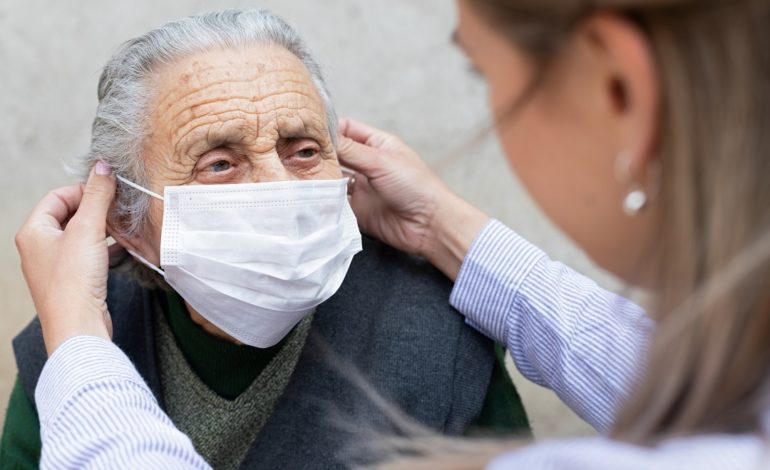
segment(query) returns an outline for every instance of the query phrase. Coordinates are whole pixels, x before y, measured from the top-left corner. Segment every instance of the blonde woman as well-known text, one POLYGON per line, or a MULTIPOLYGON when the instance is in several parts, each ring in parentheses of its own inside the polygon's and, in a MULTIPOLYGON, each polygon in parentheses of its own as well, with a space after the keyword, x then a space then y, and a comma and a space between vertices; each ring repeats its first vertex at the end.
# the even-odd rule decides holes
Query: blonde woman
MULTIPOLYGON (((766 441, 770 428, 770 233, 770 89, 770 3, 766 0, 460 0, 456 41, 488 83, 495 126, 509 163, 544 211, 598 263, 628 283, 650 289, 654 300, 644 309, 606 291, 549 258, 514 232, 453 195, 400 139, 355 121, 342 121, 339 158, 356 172, 350 198, 362 229, 396 247, 426 257, 456 283, 450 300, 478 330, 508 345, 518 368, 530 379, 549 387, 603 434, 601 438, 536 443, 447 442, 429 437, 403 445, 411 457, 391 464, 405 468, 766 468, 769 464, 766 441)), ((44 203, 20 234, 19 243, 28 282, 40 312, 45 338, 53 354, 42 381, 55 392, 50 423, 43 423, 44 452, 67 452, 61 431, 74 424, 106 419, 130 429, 143 428, 141 447, 119 441, 80 451, 79 457, 101 454, 135 463, 181 462, 205 468, 184 436, 174 431, 140 383, 121 388, 133 375, 130 365, 103 341, 102 358, 115 366, 115 374, 87 375, 57 388, 56 378, 78 371, 77 346, 94 334, 107 338, 99 281, 87 289, 74 279, 68 295, 83 307, 65 312, 45 307, 61 304, 45 285, 69 285, 52 281, 42 258, 45 251, 97 253, 100 261, 89 266, 79 258, 58 260, 98 281, 106 277, 103 223, 114 182, 108 176, 92 176, 74 221, 91 220, 93 229, 70 223, 63 232, 46 213, 63 222, 74 212, 81 195, 74 194, 66 207, 44 203), (121 389, 111 395, 100 389, 100 383, 121 389)))

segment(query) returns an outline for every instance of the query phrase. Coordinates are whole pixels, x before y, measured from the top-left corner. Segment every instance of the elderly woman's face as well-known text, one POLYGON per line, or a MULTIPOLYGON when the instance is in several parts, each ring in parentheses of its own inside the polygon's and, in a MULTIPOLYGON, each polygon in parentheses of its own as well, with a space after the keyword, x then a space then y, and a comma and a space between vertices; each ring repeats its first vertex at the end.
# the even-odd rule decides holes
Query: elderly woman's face
MULTIPOLYGON (((144 153, 152 190, 162 192, 162 187, 171 185, 249 183, 301 179, 337 179, 342 175, 327 124, 324 104, 306 68, 296 56, 280 46, 257 46, 240 49, 215 50, 195 55, 164 67, 155 75, 152 84, 155 98, 151 106, 150 135, 145 144, 144 153)), ((150 214, 151 227, 145 234, 154 248, 154 256, 159 253, 163 209, 161 201, 153 201, 150 214)))

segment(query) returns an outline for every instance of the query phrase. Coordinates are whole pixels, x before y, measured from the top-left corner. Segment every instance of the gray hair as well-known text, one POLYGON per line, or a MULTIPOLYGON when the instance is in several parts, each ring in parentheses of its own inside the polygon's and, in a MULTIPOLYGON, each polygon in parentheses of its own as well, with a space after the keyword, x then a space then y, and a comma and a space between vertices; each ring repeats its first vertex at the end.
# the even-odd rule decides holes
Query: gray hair
MULTIPOLYGON (((152 90, 148 88, 149 79, 156 68, 196 53, 216 48, 236 48, 260 44, 282 46, 297 57, 306 67, 325 107, 328 130, 336 147, 337 118, 319 66, 296 31, 279 17, 265 10, 224 10, 192 16, 169 22, 123 44, 104 66, 98 85, 98 106, 92 128, 90 151, 76 161, 74 171, 84 179, 97 160, 102 160, 111 165, 116 173, 147 188, 148 180, 142 153, 142 144, 148 132, 147 124, 152 90)), ((121 184, 116 196, 114 218, 119 224, 120 236, 133 237, 145 223, 149 206, 149 196, 121 184)), ((152 280, 140 267, 135 261, 130 268, 139 279, 152 280)))

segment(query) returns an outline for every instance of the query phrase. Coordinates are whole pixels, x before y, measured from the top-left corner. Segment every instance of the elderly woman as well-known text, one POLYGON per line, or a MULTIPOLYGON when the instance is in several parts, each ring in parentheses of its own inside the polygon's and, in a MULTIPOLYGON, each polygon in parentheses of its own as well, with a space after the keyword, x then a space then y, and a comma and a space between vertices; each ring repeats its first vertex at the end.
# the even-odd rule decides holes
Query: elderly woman
MULTIPOLYGON (((107 298, 115 343, 129 356, 173 422, 215 468, 334 468, 348 436, 328 419, 336 413, 376 425, 387 423, 384 416, 337 365, 344 363, 408 413, 434 429, 449 434, 465 433, 472 427, 524 432, 528 425, 516 391, 504 370, 501 350, 470 328, 446 302, 452 284, 429 264, 359 235, 347 198, 341 168, 335 152, 337 120, 318 67, 295 32, 280 19, 264 11, 225 11, 174 21, 124 44, 105 67, 98 86, 99 99, 90 152, 81 162, 86 174, 94 165, 112 168, 121 182, 107 222, 109 233, 129 252, 109 274, 107 298)), ((37 319, 13 341, 20 375, 10 401, 3 437, 0 467, 37 467, 40 456, 39 418, 34 396, 47 354, 37 319)), ((72 441, 109 437, 109 429, 73 430, 72 441)))

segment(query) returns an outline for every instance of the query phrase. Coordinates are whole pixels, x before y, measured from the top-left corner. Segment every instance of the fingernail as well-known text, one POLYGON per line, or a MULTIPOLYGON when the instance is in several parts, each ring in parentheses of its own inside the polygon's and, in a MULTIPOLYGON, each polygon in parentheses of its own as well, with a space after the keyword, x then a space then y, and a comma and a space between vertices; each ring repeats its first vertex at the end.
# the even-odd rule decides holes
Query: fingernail
POLYGON ((95 173, 98 175, 110 175, 112 172, 112 167, 108 164, 101 160, 100 160, 96 162, 95 167, 95 173))

